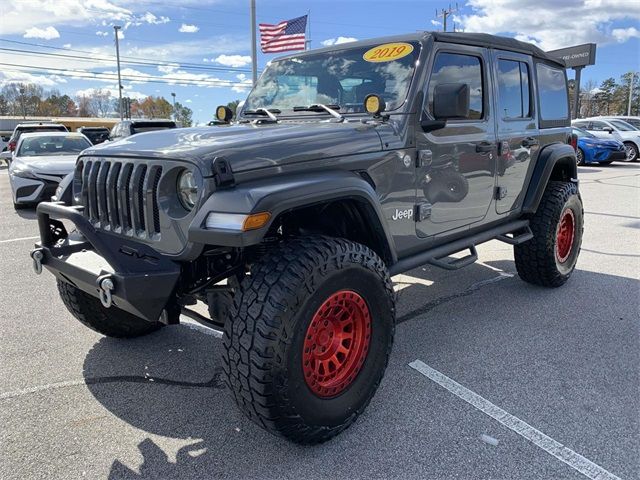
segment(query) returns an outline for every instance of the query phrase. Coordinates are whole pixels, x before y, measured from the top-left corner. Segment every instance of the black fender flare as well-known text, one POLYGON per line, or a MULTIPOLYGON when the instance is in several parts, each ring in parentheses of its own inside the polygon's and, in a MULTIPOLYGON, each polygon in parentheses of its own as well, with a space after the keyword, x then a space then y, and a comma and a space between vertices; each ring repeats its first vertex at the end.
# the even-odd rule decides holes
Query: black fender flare
POLYGON ((569 170, 570 174, 568 180, 578 183, 576 154, 573 148, 568 144, 556 143, 545 146, 539 153, 528 187, 523 204, 523 213, 535 213, 541 200, 547 185, 551 178, 553 172, 557 165, 561 165, 569 170))
POLYGON ((341 170, 331 170, 279 176, 237 184, 232 188, 216 190, 200 208, 189 228, 189 241, 202 244, 219 246, 244 247, 260 243, 274 221, 283 213, 299 208, 330 201, 354 200, 362 204, 367 212, 367 219, 374 234, 379 236, 378 240, 384 242, 385 255, 392 264, 397 260, 394 242, 383 213, 378 196, 372 186, 361 176, 354 172, 341 170), (267 212, 271 214, 270 221, 262 228, 245 232, 232 230, 208 229, 205 225, 209 212, 245 214, 267 212))

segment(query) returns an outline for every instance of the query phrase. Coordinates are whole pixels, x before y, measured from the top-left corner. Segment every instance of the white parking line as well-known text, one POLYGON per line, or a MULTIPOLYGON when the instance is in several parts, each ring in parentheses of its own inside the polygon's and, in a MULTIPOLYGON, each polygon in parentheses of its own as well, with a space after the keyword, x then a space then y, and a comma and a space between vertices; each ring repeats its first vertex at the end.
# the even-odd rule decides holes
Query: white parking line
POLYGON ((36 236, 32 237, 25 237, 12 239, 0 240, 0 244, 5 243, 15 242, 19 241, 32 240, 40 239, 40 237, 39 236, 36 236))
POLYGON ((602 480, 620 480, 620 478, 541 432, 525 422, 503 410, 483 397, 475 393, 419 360, 415 360, 408 365, 452 393, 523 437, 579 472, 591 479, 602 480))

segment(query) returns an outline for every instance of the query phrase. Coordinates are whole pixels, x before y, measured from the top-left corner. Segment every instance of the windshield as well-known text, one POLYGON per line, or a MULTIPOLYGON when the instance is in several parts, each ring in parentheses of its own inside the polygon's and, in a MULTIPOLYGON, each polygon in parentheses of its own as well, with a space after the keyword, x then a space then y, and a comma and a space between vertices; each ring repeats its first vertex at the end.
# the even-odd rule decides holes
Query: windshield
POLYGON ((632 131, 636 130, 636 128, 629 124, 623 121, 617 120, 610 120, 610 123, 615 126, 618 130, 623 131, 632 131))
POLYGON ((282 111, 291 110, 296 107, 320 104, 340 106, 340 113, 364 113, 363 100, 369 94, 377 94, 385 100, 387 111, 399 108, 405 100, 419 53, 419 43, 398 43, 345 49, 313 54, 307 54, 272 62, 263 73, 255 87, 249 95, 243 108, 243 112, 260 108, 277 109, 282 111))
POLYGON ((85 138, 78 136, 66 136, 58 135, 56 136, 40 136, 28 138, 24 138, 18 151, 17 156, 47 156, 70 155, 75 155, 87 148, 91 146, 90 142, 85 138))
POLYGON ((578 138, 597 138, 592 134, 580 128, 573 127, 573 133, 577 135, 578 138))

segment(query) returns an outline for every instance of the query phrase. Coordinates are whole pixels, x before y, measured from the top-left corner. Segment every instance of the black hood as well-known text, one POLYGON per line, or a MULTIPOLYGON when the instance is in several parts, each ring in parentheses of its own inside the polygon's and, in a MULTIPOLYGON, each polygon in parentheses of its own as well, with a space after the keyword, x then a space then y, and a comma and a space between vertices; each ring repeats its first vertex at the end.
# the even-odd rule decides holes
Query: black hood
POLYGON ((223 157, 229 161, 234 173, 268 167, 340 156, 378 151, 382 149, 381 141, 373 123, 365 124, 358 122, 314 122, 307 123, 245 124, 215 126, 155 131, 126 137, 120 140, 95 146, 83 152, 83 156, 106 156, 160 158, 191 161, 200 165, 203 174, 208 175, 212 160, 216 157, 223 157))

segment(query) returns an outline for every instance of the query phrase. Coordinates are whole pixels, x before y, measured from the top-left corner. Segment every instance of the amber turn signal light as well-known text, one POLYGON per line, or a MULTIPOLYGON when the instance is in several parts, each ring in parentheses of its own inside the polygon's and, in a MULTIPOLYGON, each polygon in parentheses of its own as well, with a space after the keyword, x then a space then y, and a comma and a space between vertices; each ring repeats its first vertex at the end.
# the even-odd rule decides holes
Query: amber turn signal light
POLYGON ((271 218, 271 214, 268 212, 260 212, 262 213, 251 214, 244 220, 242 228, 243 231, 247 231, 257 229, 262 227, 266 225, 271 218))

